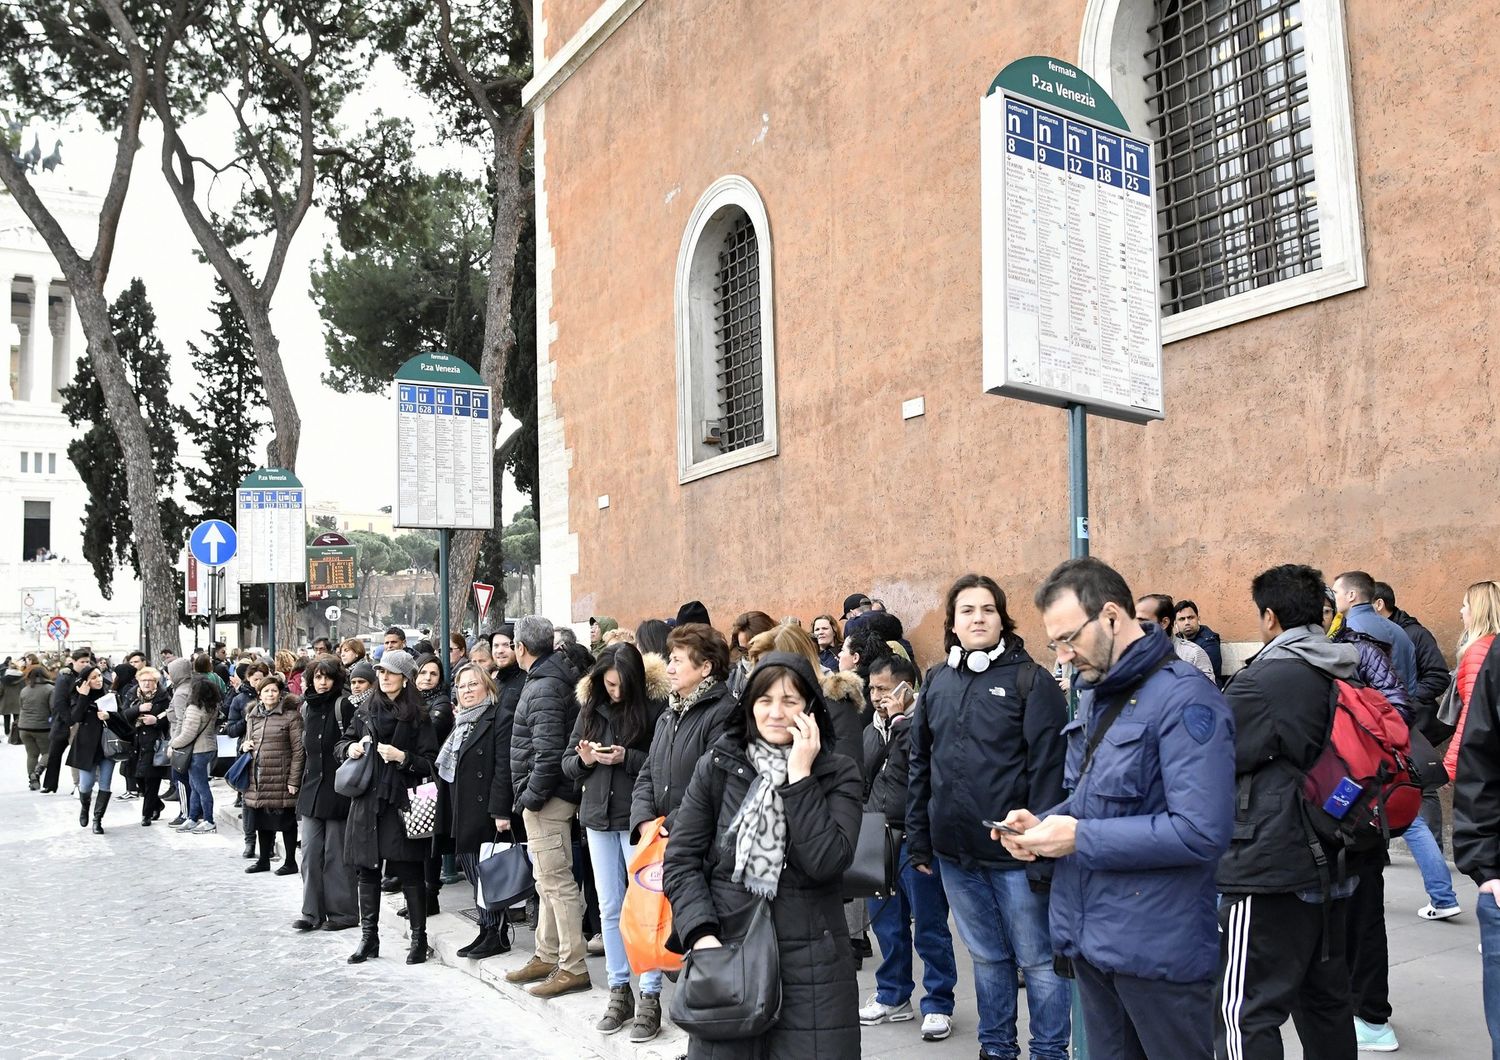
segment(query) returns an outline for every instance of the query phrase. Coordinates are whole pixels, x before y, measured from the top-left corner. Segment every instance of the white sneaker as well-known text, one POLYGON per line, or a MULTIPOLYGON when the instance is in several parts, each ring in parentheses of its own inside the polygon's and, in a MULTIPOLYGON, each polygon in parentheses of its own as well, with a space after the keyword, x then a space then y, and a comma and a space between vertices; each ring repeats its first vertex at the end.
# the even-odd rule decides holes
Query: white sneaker
POLYGON ((1371 1024, 1355 1016, 1357 1051, 1364 1052, 1396 1052, 1399 1048, 1399 1040, 1390 1024, 1371 1024))
POLYGON ((190 830, 194 834, 202 834, 217 833, 216 823, 205 820, 190 830))
POLYGON ((174 829, 176 831, 180 833, 185 833, 190 832, 199 825, 199 821, 188 819, 174 829))
POLYGON ((909 999, 896 1007, 879 1003, 876 996, 872 995, 866 1004, 857 1012, 862 1025, 870 1026, 888 1022, 892 1023, 910 1021, 916 1017, 909 999))
POLYGON ((1448 907, 1436 907, 1429 903, 1418 909, 1416 915, 1421 919, 1433 921, 1449 919, 1460 914, 1462 910, 1460 906, 1456 904, 1448 907))
POLYGON ((939 1013, 929 1013, 923 1017, 921 1029, 923 1041, 942 1041, 952 1034, 952 1021, 951 1016, 939 1013))

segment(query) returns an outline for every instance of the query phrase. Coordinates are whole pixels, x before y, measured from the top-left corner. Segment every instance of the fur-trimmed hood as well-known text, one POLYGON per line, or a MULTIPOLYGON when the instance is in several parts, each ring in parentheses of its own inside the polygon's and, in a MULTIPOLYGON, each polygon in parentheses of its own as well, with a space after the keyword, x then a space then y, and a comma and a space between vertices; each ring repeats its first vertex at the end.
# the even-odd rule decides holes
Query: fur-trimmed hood
MULTIPOLYGON (((665 701, 672 690, 665 660, 659 655, 653 652, 642 653, 647 697, 653 701, 665 701)), ((588 702, 593 678, 593 670, 580 678, 575 687, 575 696, 580 706, 588 702)))
POLYGON ((867 706, 863 684, 857 673, 845 671, 835 671, 821 677, 820 684, 825 699, 844 701, 853 706, 858 713, 863 713, 867 706))

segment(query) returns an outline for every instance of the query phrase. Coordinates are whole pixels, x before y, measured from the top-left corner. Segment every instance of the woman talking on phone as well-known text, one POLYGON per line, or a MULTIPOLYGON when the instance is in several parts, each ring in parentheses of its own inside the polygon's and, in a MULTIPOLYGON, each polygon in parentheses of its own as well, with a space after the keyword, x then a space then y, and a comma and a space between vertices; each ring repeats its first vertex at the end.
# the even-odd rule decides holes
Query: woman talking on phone
POLYGON ((763 656, 748 678, 727 732, 698 763, 678 812, 665 855, 663 885, 672 907, 676 939, 686 950, 702 950, 742 939, 759 898, 769 899, 776 935, 782 995, 779 1017, 758 1037, 726 1041, 690 1039, 689 1058, 764 1060, 839 1060, 860 1055, 857 979, 843 915, 841 881, 854 856, 862 816, 862 786, 856 764, 833 750, 833 727, 812 666, 800 655, 779 652, 763 656))
POLYGON ((595 1029, 612 1035, 633 1019, 631 1042, 654 1040, 660 1029, 661 972, 649 971, 641 974, 641 998, 637 1006, 630 985, 631 971, 619 930, 620 913, 627 885, 627 863, 631 855, 630 816, 633 787, 651 746, 655 725, 671 689, 662 661, 654 656, 649 669, 634 644, 620 643, 604 647, 595 666, 577 683, 576 696, 581 708, 562 761, 564 775, 583 784, 578 820, 584 826, 599 900, 610 994, 609 1005, 595 1029))

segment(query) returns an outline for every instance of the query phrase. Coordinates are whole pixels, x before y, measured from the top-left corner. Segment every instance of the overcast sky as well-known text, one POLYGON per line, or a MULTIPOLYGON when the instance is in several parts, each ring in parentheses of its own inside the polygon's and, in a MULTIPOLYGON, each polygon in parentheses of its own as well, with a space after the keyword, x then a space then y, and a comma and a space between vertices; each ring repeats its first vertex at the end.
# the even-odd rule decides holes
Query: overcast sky
MULTIPOLYGON (((389 395, 342 395, 321 386, 321 375, 327 368, 322 321, 310 293, 310 268, 335 239, 334 227, 315 209, 296 234, 272 306, 272 320, 303 427, 297 473, 307 489, 309 504, 331 501, 346 509, 369 510, 394 503, 395 410, 389 395), (350 466, 364 466, 366 474, 349 474, 350 466)), ((145 124, 106 292, 112 300, 136 276, 142 277, 157 315, 159 334, 172 358, 172 378, 186 402, 193 382, 187 342, 203 345, 202 331, 213 329, 214 271, 195 256, 197 246, 160 172, 160 140, 155 123, 145 124)), ((408 117, 429 140, 422 154, 434 168, 456 167, 474 175, 483 171, 477 153, 431 143, 433 123, 425 103, 388 64, 376 68, 363 93, 346 107, 346 122, 353 128, 372 112, 375 99, 386 114, 408 117)), ((44 145, 61 135, 64 165, 47 181, 103 195, 113 160, 114 141, 95 127, 61 131, 40 130, 44 145)), ((184 138, 192 150, 219 163, 229 157, 232 125, 227 108, 221 106, 186 126, 184 138)), ((222 181, 207 205, 228 209, 236 190, 222 181)), ((503 503, 506 521, 522 503, 508 475, 503 503)), ((266 256, 263 248, 251 257, 258 279, 266 256)), ((512 430, 515 421, 506 416, 501 430, 512 430)), ((23 144, 29 147, 33 131, 26 131, 23 144)), ((256 458, 265 461, 264 439, 256 458)), ((200 170, 200 190, 208 181, 200 170)))

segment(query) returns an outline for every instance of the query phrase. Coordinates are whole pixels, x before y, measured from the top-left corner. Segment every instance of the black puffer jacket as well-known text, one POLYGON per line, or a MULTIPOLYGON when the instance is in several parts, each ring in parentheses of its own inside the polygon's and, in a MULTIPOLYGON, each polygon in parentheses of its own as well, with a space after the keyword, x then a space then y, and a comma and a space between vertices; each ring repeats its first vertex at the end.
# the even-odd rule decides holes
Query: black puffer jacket
POLYGON ((576 786, 562 771, 562 758, 579 709, 572 691, 579 675, 562 653, 552 652, 539 659, 529 670, 516 708, 510 743, 511 786, 516 795, 515 811, 538 810, 555 796, 577 804, 580 797, 576 786))
POLYGON ((303 699, 304 743, 305 757, 302 777, 297 797, 296 810, 299 816, 323 820, 342 820, 347 818, 350 800, 334 791, 334 776, 343 759, 337 756, 338 745, 352 733, 355 709, 342 692, 341 685, 336 685, 326 693, 308 692, 303 699))
POLYGON ((739 708, 724 682, 718 682, 690 706, 680 712, 669 705, 658 720, 645 763, 635 780, 630 816, 631 841, 638 841, 641 827, 659 817, 665 817, 669 836, 673 830, 675 814, 699 759, 723 734, 730 719, 739 708))
MULTIPOLYGON (((940 664, 933 667, 911 711, 910 758, 906 820, 912 864, 925 866, 936 854, 967 866, 977 864, 996 869, 1023 869, 980 822, 1017 808, 1049 808, 1062 800, 1066 741, 1061 732, 1066 720, 1066 702, 1055 681, 1030 658, 1021 639, 1013 634, 1005 638, 1005 651, 981 674, 940 664), (1028 692, 1021 696, 1022 671, 1030 668, 1028 692)), ((1045 875, 1044 865, 1034 863, 1033 879, 1045 875)))
POLYGON ((864 731, 865 767, 866 771, 865 806, 867 811, 884 813, 889 826, 904 833, 908 790, 910 715, 903 713, 892 718, 884 730, 877 721, 864 731))
MULTIPOLYGON (((853 860, 861 818, 861 783, 855 763, 830 749, 831 727, 824 730, 824 744, 809 777, 781 788, 787 827, 787 856, 771 908, 778 938, 783 1002, 777 1022, 758 1039, 718 1042, 692 1040, 689 1057, 716 1060, 847 1060, 861 1055, 857 978, 843 911, 841 877, 853 860)), ((724 735, 698 763, 674 820, 666 850, 662 884, 672 907, 675 938, 683 950, 708 933, 727 941, 743 938, 756 899, 733 879, 734 854, 722 846, 722 836, 746 796, 754 776, 741 735, 724 735)))
MULTIPOLYGON (((599 831, 629 831, 635 782, 646 761, 657 722, 665 707, 665 698, 669 691, 664 667, 657 656, 646 658, 647 696, 647 724, 625 748, 625 759, 617 765, 585 765, 576 748, 585 737, 582 707, 589 699, 593 674, 581 677, 575 690, 580 712, 573 727, 563 761, 564 774, 581 785, 579 819, 583 827, 599 831)), ((590 739, 607 746, 619 745, 618 727, 619 707, 607 701, 599 713, 600 721, 590 739)))

